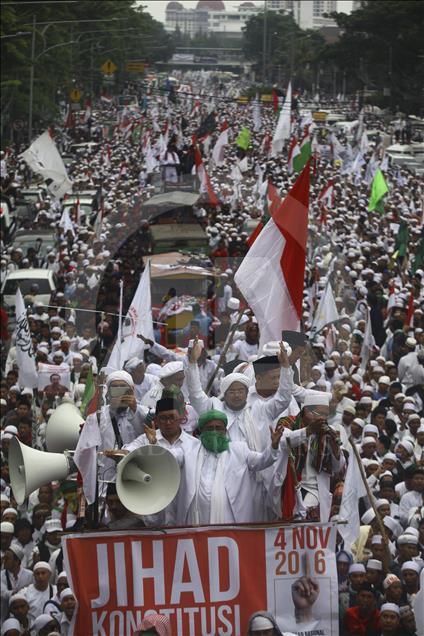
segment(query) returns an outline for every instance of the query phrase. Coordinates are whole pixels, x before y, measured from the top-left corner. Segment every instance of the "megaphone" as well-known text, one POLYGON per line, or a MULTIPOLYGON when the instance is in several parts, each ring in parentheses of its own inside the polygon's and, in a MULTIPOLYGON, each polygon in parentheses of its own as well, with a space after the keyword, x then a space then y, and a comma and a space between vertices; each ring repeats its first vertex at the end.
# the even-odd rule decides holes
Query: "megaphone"
POLYGON ((171 452, 158 445, 147 445, 136 449, 119 462, 117 467, 116 488, 118 496, 122 504, 133 513, 141 515, 151 515, 163 510, 174 498, 178 490, 180 482, 180 469, 177 461, 171 452))
POLYGON ((48 453, 34 449, 23 444, 15 437, 10 440, 9 453, 9 467, 10 481, 15 500, 19 505, 23 504, 26 497, 40 487, 49 483, 54 480, 64 480, 71 472, 69 460, 65 455, 57 453, 48 453))
POLYGON ((84 421, 79 410, 72 401, 66 401, 65 397, 61 404, 53 412, 48 421, 46 429, 46 442, 47 450, 52 453, 61 453, 66 450, 75 450, 78 442, 80 430, 80 426, 84 421))

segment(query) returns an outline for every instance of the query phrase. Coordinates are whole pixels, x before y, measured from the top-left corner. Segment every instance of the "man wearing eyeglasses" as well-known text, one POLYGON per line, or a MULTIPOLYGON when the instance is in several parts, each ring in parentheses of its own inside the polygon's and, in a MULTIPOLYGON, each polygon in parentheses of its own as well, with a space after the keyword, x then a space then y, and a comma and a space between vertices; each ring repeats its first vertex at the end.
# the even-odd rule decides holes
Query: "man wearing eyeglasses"
MULTIPOLYGON (((172 398, 166 397, 157 401, 152 426, 145 426, 145 432, 128 444, 124 445, 123 450, 129 453, 142 446, 149 444, 153 440, 159 445, 169 450, 181 449, 182 453, 193 453, 199 448, 200 444, 199 440, 181 429, 181 424, 186 416, 181 411, 180 404, 172 398)), ((178 495, 167 507, 155 515, 148 516, 144 516, 144 522, 148 525, 176 525, 177 505, 178 495)), ((185 489, 184 482, 180 488, 185 489)))

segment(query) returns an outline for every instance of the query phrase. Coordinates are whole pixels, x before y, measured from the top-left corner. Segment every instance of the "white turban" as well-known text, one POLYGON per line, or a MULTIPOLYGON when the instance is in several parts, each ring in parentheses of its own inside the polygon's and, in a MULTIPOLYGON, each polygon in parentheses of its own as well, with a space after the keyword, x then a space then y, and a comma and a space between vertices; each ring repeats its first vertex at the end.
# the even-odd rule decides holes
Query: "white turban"
POLYGON ((232 373, 222 378, 220 386, 220 396, 222 400, 226 392, 231 385, 235 382, 239 382, 244 385, 248 390, 251 384, 251 381, 248 376, 242 373, 232 373))
POLYGON ((136 357, 131 358, 125 362, 124 366, 124 370, 130 373, 136 369, 139 365, 143 364, 143 360, 136 357))
POLYGON ((115 381, 123 381, 127 384, 132 388, 134 388, 134 383, 132 378, 130 374, 125 371, 121 370, 117 371, 115 371, 109 374, 106 380, 106 384, 108 388, 112 382, 115 381))
POLYGON ((161 372, 159 376, 161 378, 166 378, 184 370, 184 363, 181 361, 173 361, 166 364, 161 368, 161 372))

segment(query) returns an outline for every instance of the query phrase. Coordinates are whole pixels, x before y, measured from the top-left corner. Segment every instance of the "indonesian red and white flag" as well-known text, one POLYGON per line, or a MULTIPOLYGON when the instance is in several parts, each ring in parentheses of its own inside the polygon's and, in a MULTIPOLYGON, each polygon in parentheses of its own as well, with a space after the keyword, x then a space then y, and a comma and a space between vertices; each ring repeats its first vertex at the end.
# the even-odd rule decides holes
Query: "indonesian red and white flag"
POLYGON ((293 161, 296 156, 300 154, 301 154, 300 148, 296 137, 294 136, 291 141, 290 146, 288 152, 288 165, 287 170, 289 174, 293 174, 293 161))
POLYGON ((213 161, 216 166, 221 166, 224 162, 224 151, 225 147, 228 143, 229 139, 228 140, 229 128, 225 128, 220 134, 216 142, 212 151, 212 157, 213 161))
POLYGON ((310 167, 309 161, 286 197, 261 232, 245 257, 235 275, 235 281, 244 297, 256 316, 260 330, 260 350, 266 342, 281 340, 281 330, 299 330, 302 308, 308 222, 310 167))
POLYGON ((329 180, 326 186, 323 188, 318 197, 318 203, 325 205, 326 208, 332 208, 334 201, 334 188, 333 181, 329 180))

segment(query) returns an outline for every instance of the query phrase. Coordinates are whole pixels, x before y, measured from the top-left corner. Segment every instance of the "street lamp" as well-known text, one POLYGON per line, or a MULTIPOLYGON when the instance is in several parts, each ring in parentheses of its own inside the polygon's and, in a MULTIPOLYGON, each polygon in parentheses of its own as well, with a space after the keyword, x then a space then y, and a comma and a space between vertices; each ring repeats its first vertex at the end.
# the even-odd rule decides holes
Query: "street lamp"
MULTIPOLYGON (((35 50, 37 27, 36 17, 34 14, 32 25, 31 59, 30 74, 29 106, 28 115, 28 140, 30 144, 32 139, 33 115, 33 101, 35 64, 44 54, 53 49, 58 47, 71 45, 77 43, 77 40, 72 40, 68 42, 62 43, 46 48, 37 56, 35 56, 35 50)), ((111 18, 109 19, 96 19, 76 20, 54 21, 38 23, 38 26, 44 26, 44 28, 39 32, 45 43, 44 37, 47 30, 50 26, 60 24, 69 24, 93 22, 112 22, 126 20, 126 18, 111 18)))

